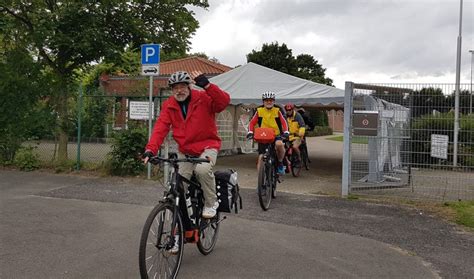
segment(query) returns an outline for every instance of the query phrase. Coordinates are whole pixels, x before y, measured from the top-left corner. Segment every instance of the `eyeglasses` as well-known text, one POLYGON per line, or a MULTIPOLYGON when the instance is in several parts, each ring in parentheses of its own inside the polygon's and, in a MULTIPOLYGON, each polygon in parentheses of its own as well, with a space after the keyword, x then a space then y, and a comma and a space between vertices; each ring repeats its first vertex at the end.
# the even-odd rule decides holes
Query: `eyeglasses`
POLYGON ((272 101, 273 103, 274 99, 263 99, 264 102, 267 102, 272 101))

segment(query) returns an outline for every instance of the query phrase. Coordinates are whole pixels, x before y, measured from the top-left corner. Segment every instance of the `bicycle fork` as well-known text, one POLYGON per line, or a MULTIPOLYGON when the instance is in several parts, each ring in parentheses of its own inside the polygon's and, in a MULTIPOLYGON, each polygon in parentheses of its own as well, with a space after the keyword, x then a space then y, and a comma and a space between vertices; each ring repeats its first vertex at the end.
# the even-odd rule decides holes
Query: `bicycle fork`
POLYGON ((174 246, 176 239, 181 233, 179 230, 179 228, 176 228, 177 221, 179 212, 179 196, 176 196, 175 201, 173 215, 172 213, 171 231, 169 240, 166 244, 166 250, 169 250, 174 246))

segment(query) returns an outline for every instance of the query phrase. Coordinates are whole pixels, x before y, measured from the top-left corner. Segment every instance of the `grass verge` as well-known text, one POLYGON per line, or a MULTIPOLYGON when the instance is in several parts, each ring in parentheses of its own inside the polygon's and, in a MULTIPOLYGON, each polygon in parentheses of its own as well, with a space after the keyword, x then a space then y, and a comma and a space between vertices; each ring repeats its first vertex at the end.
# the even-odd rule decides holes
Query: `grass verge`
POLYGON ((461 201, 457 202, 446 202, 444 205, 450 208, 456 212, 455 216, 455 222, 458 224, 474 229, 474 201, 461 201))
MULTIPOLYGON (((352 137, 352 143, 359 144, 368 144, 368 138, 366 137, 361 137, 356 136, 352 137)), ((336 141, 343 142, 343 136, 341 135, 339 136, 325 138, 328 140, 331 140, 336 141)))
POLYGON ((375 203, 380 204, 388 204, 398 206, 404 206, 426 212, 431 215, 435 216, 451 223, 456 223, 465 230, 472 232, 474 232, 474 200, 464 201, 454 201, 444 202, 426 201, 403 199, 398 198, 376 197, 370 196, 349 194, 347 199, 350 200, 375 203))

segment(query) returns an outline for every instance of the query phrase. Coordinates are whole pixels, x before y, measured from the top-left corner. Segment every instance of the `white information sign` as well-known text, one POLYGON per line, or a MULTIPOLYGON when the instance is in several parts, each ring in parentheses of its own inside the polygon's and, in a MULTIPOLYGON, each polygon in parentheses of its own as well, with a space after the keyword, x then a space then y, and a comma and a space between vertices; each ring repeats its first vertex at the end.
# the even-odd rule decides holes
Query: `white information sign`
POLYGON ((449 137, 446 135, 440 135, 432 134, 431 137, 431 156, 436 158, 447 159, 448 147, 449 137))
MULTIPOLYGON (((139 120, 148 120, 149 114, 149 102, 143 101, 130 101, 129 104, 129 115, 130 119, 139 120)), ((154 103, 152 103, 152 118, 154 118, 154 103)))

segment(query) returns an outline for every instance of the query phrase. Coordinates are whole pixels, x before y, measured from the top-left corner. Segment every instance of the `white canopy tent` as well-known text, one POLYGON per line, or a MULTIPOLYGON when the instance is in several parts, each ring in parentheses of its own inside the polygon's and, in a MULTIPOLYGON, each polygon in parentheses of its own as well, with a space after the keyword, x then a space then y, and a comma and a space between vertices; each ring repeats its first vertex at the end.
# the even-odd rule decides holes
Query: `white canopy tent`
POLYGON ((300 106, 325 106, 342 107, 344 99, 344 90, 302 79, 250 62, 244 65, 210 79, 211 82, 216 84, 222 89, 231 95, 231 104, 236 105, 257 106, 262 104, 261 97, 262 93, 266 91, 272 91, 276 93, 276 102, 282 104, 290 102, 300 106))
POLYGON ((298 106, 311 107, 319 107, 343 109, 344 94, 344 90, 302 79, 253 63, 249 63, 212 78, 209 80, 231 95, 231 105, 224 111, 217 116, 217 121, 219 129, 219 133, 222 140, 222 151, 234 153, 239 150, 243 152, 249 152, 253 150, 251 143, 245 140, 250 116, 249 108, 258 106, 262 104, 261 94, 266 91, 275 91, 277 104, 283 105, 290 102, 298 106))

